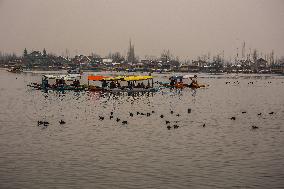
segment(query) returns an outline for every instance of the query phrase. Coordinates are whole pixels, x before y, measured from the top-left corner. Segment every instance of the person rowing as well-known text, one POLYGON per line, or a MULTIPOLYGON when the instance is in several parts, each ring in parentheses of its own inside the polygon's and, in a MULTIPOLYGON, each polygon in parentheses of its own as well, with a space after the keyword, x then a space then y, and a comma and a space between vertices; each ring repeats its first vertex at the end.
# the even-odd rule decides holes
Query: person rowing
POLYGON ((194 77, 190 77, 191 81, 191 84, 188 85, 188 87, 193 88, 199 88, 199 84, 197 82, 197 75, 192 76, 194 77))

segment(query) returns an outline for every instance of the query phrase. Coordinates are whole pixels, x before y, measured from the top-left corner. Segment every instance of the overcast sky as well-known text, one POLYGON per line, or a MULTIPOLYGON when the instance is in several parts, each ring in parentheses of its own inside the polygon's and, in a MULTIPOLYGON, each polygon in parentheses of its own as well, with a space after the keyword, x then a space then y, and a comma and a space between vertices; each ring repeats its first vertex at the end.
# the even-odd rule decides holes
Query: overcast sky
POLYGON ((20 55, 25 47, 29 50, 46 50, 60 55, 68 49, 70 54, 89 54, 94 52, 103 56, 116 51, 126 54, 130 37, 135 45, 135 52, 142 58, 146 55, 154 55, 159 56, 163 49, 169 49, 174 55, 191 59, 199 55, 208 53, 212 55, 220 53, 224 50, 226 57, 234 57, 239 47, 239 53, 244 40, 246 44, 246 50, 255 48, 265 53, 274 50, 277 56, 284 56, 284 0, 0 0, 0 52, 15 52, 20 55))

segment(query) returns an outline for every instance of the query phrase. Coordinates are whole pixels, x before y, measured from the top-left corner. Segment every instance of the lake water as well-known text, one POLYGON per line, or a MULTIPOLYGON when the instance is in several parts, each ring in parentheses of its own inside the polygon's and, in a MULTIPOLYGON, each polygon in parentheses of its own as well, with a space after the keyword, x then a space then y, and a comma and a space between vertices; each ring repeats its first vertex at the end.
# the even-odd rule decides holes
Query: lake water
MULTIPOLYGON (((36 73, 13 74, 0 69, 0 188, 137 188, 284 188, 284 76, 266 75, 199 75, 199 82, 210 86, 196 91, 189 89, 177 92, 166 89, 152 95, 129 96, 125 95, 111 95, 87 92, 68 92, 64 94, 55 92, 44 93, 27 87, 28 82, 41 82, 41 75, 36 73), (48 127, 38 126, 37 121, 49 121, 48 127), (60 119, 65 120, 66 124, 59 124, 60 119), (180 126, 176 129, 172 128, 175 124, 180 126), (99 116, 103 116, 105 120, 99 120, 99 116), (252 125, 260 127, 252 130, 252 125), (172 126, 170 130, 166 129, 168 125, 172 126), (112 111, 114 118, 109 118, 112 111), (123 125, 122 120, 129 123, 123 125), (229 119, 235 116, 235 120, 229 119), (132 111, 133 117, 129 116, 132 111)), ((157 75, 156 80, 167 81, 168 75, 157 75)), ((82 77, 86 78, 87 74, 82 77)))

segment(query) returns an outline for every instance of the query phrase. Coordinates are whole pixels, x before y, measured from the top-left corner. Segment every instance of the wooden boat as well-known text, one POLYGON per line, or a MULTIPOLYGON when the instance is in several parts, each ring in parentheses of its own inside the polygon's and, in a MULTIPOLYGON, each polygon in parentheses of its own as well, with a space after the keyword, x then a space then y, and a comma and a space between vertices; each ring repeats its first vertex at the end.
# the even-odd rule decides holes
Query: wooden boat
POLYGON ((193 88, 193 89, 197 88, 206 87, 206 85, 202 84, 193 83, 193 82, 190 84, 183 83, 184 78, 185 79, 190 79, 198 77, 195 75, 186 75, 182 76, 172 76, 168 79, 172 81, 170 82, 159 82, 160 85, 167 88, 174 88, 178 89, 189 88, 193 88))
POLYGON ((42 82, 40 83, 31 83, 27 85, 27 86, 37 90, 41 90, 48 91, 50 90, 61 91, 71 90, 76 91, 84 91, 89 87, 86 85, 80 85, 80 84, 79 80, 81 76, 78 74, 70 74, 66 75, 61 75, 57 76, 51 75, 43 75, 42 78, 42 82), (74 82, 70 84, 66 84, 65 80, 66 81, 72 81, 74 82), (53 84, 48 82, 52 82, 53 80, 53 84), (54 81, 55 79, 55 83, 54 81))
POLYGON ((115 93, 119 93, 123 92, 130 93, 156 92, 160 89, 158 87, 154 87, 153 76, 118 76, 114 77, 97 75, 95 76, 88 76, 88 89, 91 91, 99 91, 115 93), (90 81, 100 81, 102 86, 90 85, 90 81), (147 81, 149 83, 146 85, 144 85, 143 81, 147 81), (124 81, 124 85, 126 83, 128 84, 126 85, 121 86, 124 81), (142 83, 137 83, 140 81, 142 83))
POLYGON ((8 72, 15 73, 19 73, 23 72, 23 69, 20 67, 12 67, 12 68, 7 70, 8 72))

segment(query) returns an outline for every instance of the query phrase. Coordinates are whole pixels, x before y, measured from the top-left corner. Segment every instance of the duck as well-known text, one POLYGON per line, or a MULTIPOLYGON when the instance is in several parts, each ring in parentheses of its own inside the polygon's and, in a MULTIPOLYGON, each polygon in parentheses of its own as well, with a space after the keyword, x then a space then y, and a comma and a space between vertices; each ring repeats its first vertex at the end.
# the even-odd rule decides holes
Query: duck
POLYGON ((60 120, 59 123, 61 124, 65 124, 66 122, 62 120, 60 120))
POLYGON ((241 113, 244 114, 248 112, 244 111, 241 113))
POLYGON ((169 124, 171 122, 167 120, 166 119, 166 124, 169 124))
POLYGON ((232 117, 229 119, 233 120, 236 120, 236 117, 232 117))
POLYGON ((104 120, 104 117, 103 116, 99 116, 99 120, 104 120))
POLYGON ((275 113, 273 112, 268 113, 271 115, 275 113))
POLYGON ((122 121, 122 125, 123 123, 124 125, 129 123, 127 122, 129 121, 122 121))
POLYGON ((167 126, 167 129, 170 130, 171 128, 171 126, 167 126))
POLYGON ((119 122, 121 120, 118 118, 116 118, 116 121, 119 122))
POLYGON ((110 120, 114 117, 111 115, 110 118, 110 120))
POLYGON ((160 118, 164 118, 164 115, 160 115, 160 118))
POLYGON ((258 129, 259 127, 254 125, 253 124, 252 129, 258 129))
POLYGON ((191 113, 191 109, 189 107, 188 112, 189 113, 191 113))
POLYGON ((147 117, 148 117, 152 114, 149 113, 147 113, 147 117))
POLYGON ((131 113, 129 113, 130 117, 133 117, 133 113, 129 112, 131 113))
POLYGON ((205 127, 206 126, 204 122, 203 127, 205 127))
POLYGON ((180 127, 177 125, 172 126, 175 128, 173 129, 176 129, 180 127))
POLYGON ((43 121, 38 121, 38 125, 42 125, 43 123, 43 121))

